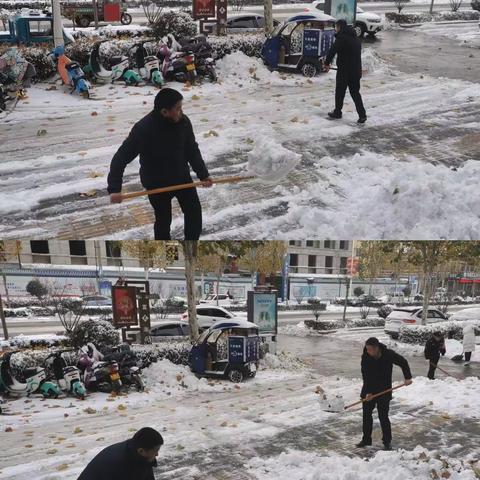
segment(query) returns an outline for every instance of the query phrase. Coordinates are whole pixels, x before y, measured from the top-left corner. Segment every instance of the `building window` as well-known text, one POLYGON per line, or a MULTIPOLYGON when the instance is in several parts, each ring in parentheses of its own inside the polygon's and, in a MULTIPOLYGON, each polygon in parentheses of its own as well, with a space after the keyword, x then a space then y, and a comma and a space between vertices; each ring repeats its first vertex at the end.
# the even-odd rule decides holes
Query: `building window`
POLYGON ((340 260, 340 274, 347 274, 347 261, 348 257, 341 257, 340 260))
POLYGON ((335 249, 335 241, 327 240, 325 241, 324 242, 324 248, 327 249, 335 249))
POLYGON ((107 264, 109 266, 122 266, 121 253, 121 248, 119 243, 114 241, 106 241, 105 244, 106 248, 107 264))
POLYGON ((291 241, 293 240, 289 241, 289 245, 291 246, 295 246, 300 247, 302 246, 302 242, 300 241, 291 241))
POLYGON ((317 256, 315 255, 308 255, 308 273, 315 274, 316 272, 317 260, 317 256))
POLYGON ((333 274, 333 257, 331 256, 326 256, 325 259, 325 273, 328 274, 333 274))
POLYGON ((71 260, 71 265, 87 265, 86 248, 85 241, 81 240, 75 240, 73 241, 69 241, 69 245, 71 260))
POLYGON ((341 239, 339 248, 342 250, 348 250, 349 248, 349 241, 342 240, 341 239))
POLYGON ((290 254, 290 271, 293 273, 298 273, 298 254, 290 254))
POLYGON ((314 241, 308 241, 307 239, 306 244, 306 246, 309 247, 313 247, 314 245, 314 241))
POLYGON ((49 253, 49 245, 47 240, 30 240, 30 244, 32 256, 32 263, 51 263, 51 259, 49 253))

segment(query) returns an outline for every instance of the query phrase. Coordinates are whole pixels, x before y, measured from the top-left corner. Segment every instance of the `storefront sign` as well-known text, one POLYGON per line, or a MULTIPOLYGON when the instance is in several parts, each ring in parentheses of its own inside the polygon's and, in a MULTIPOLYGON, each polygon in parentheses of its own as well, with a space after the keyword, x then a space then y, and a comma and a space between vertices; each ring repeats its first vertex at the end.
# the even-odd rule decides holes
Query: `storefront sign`
POLYGON ((215 0, 193 0, 193 15, 194 19, 205 18, 215 17, 215 0))
POLYGON ((354 24, 356 17, 356 12, 357 0, 326 0, 325 5, 325 13, 330 15, 337 20, 343 19, 350 25, 354 24))

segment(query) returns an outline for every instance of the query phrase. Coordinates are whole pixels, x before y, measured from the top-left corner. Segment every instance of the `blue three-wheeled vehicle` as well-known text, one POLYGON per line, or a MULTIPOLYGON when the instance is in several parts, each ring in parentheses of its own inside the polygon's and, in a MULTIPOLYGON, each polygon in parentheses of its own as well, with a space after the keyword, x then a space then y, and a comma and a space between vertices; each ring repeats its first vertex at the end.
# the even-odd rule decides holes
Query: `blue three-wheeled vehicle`
POLYGON ((305 77, 313 77, 322 71, 324 59, 334 40, 334 25, 335 19, 329 15, 320 13, 307 13, 294 16, 277 26, 273 32, 264 43, 261 54, 264 62, 270 69, 281 69, 302 72, 305 77))
POLYGON ((189 365, 192 371, 198 376, 228 378, 233 382, 238 383, 249 377, 255 377, 259 363, 259 349, 260 339, 257 325, 245 320, 232 320, 218 321, 201 334, 191 349, 189 356, 189 365))

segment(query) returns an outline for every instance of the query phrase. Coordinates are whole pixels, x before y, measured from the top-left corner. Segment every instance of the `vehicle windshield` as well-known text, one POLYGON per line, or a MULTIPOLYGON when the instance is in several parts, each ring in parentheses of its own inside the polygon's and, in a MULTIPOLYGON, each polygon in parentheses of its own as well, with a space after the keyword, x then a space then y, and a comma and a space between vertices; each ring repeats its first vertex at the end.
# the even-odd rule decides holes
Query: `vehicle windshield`
POLYGON ((207 329, 199 336, 196 342, 197 346, 198 345, 204 342, 209 332, 209 330, 207 329))

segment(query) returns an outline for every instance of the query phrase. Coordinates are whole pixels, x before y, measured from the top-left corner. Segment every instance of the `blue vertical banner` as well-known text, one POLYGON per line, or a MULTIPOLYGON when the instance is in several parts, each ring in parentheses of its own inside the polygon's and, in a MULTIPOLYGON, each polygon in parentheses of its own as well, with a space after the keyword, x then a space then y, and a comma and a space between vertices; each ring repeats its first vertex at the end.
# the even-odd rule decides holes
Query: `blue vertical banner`
POLYGON ((316 57, 319 56, 320 46, 321 30, 311 29, 305 29, 303 37, 303 55, 316 57))
POLYGON ((320 49, 320 56, 323 57, 327 55, 332 45, 333 44, 335 31, 333 30, 324 30, 326 31, 322 32, 320 49))
POLYGON ((290 256, 288 253, 284 256, 284 260, 282 270, 282 279, 281 298, 284 303, 288 298, 288 291, 290 260, 290 256))

